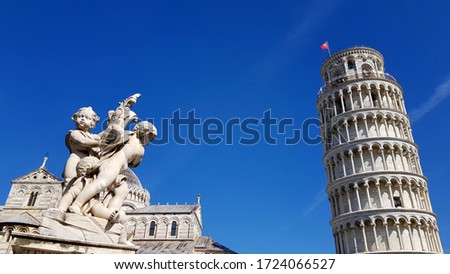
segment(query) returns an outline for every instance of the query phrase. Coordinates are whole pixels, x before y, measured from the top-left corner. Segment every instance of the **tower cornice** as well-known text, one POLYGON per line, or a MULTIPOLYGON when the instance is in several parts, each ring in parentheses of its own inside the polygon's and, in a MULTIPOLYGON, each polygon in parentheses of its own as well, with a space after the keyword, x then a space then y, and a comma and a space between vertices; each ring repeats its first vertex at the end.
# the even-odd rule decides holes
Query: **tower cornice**
POLYGON ((405 139, 389 137, 374 137, 372 138, 367 138, 359 140, 356 140, 338 145, 327 151, 326 152, 322 158, 322 162, 323 162, 331 155, 336 154, 340 151, 344 151, 348 149, 366 145, 367 146, 391 143, 389 144, 394 145, 396 143, 402 142, 410 145, 414 147, 415 147, 417 154, 419 150, 419 147, 415 143, 405 139))
POLYGON ((332 86, 325 84, 319 89, 317 102, 321 101, 323 97, 332 93, 343 90, 347 87, 355 86, 356 85, 360 86, 365 85, 370 86, 370 81, 374 81, 385 82, 392 84, 399 88, 402 94, 404 93, 402 86, 398 83, 392 75, 388 73, 384 73, 377 76, 372 76, 361 78, 356 78, 352 79, 352 75, 345 81, 336 84, 332 86))
POLYGON ((358 47, 354 47, 339 51, 330 56, 329 58, 324 61, 321 67, 321 74, 325 73, 324 72, 324 68, 328 66, 328 65, 336 62, 343 58, 353 55, 363 54, 374 55, 384 62, 384 58, 382 54, 378 51, 372 48, 368 47, 360 46, 356 46, 358 47))
POLYGON ((327 185, 326 190, 328 193, 332 189, 339 188, 349 184, 353 184, 355 182, 367 180, 366 181, 377 179, 382 179, 391 178, 395 177, 400 179, 406 177, 415 178, 413 179, 419 178, 425 181, 425 187, 427 187, 428 178, 425 176, 414 172, 402 171, 389 171, 388 176, 385 171, 367 171, 369 172, 364 172, 340 178, 336 180, 331 182, 327 185))
POLYGON ((384 208, 382 209, 369 209, 342 214, 339 216, 334 218, 330 221, 330 225, 334 227, 335 226, 342 222, 352 222, 364 219, 369 219, 374 220, 378 218, 382 218, 386 219, 392 217, 400 218, 405 216, 412 217, 417 217, 418 215, 422 217, 432 217, 435 222, 437 215, 434 213, 426 210, 416 209, 394 208, 384 208))

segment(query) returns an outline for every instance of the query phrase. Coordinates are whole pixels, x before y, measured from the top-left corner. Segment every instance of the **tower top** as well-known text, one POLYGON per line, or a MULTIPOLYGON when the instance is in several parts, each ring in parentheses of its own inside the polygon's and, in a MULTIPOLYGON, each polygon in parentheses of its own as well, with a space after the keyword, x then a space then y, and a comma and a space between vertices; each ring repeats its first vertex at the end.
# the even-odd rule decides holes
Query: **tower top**
POLYGON ((362 46, 358 46, 347 49, 335 53, 325 60, 321 67, 321 71, 320 72, 324 82, 324 86, 320 90, 319 95, 326 89, 337 87, 339 85, 344 82, 365 78, 382 78, 394 81, 397 81, 393 77, 386 73, 384 67, 384 58, 381 53, 374 49, 362 46))
POLYGON ((381 60, 380 61, 384 63, 384 58, 382 54, 378 51, 372 48, 364 46, 357 46, 342 50, 341 50, 335 53, 334 53, 324 61, 321 67, 321 74, 322 74, 324 67, 325 67, 331 63, 333 63, 337 62, 343 58, 345 58, 351 56, 357 56, 372 55, 377 57, 381 60))

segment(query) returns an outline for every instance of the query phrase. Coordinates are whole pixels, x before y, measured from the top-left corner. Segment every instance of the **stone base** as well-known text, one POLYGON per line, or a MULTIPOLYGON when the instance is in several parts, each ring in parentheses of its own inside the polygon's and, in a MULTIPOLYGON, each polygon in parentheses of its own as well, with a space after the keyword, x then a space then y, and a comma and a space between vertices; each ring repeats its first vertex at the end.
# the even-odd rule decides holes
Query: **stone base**
POLYGON ((47 210, 43 213, 43 217, 41 225, 39 228, 39 235, 53 236, 59 238, 83 241, 87 241, 112 244, 117 244, 119 239, 120 232, 122 228, 122 224, 114 224, 104 219, 88 216, 84 216, 73 213, 63 213, 63 212, 47 210))
POLYGON ((114 224, 104 219, 71 213, 65 213, 58 211, 48 210, 43 212, 41 224, 38 230, 38 234, 29 234, 16 232, 12 234, 13 238, 8 253, 135 253, 138 247, 120 244, 118 244, 120 233, 123 227, 121 224, 114 224))
POLYGON ((63 239, 55 237, 42 235, 16 232, 12 232, 12 236, 13 238, 8 249, 7 253, 22 254, 135 254, 138 248, 139 247, 117 244, 111 244, 94 242, 63 239))

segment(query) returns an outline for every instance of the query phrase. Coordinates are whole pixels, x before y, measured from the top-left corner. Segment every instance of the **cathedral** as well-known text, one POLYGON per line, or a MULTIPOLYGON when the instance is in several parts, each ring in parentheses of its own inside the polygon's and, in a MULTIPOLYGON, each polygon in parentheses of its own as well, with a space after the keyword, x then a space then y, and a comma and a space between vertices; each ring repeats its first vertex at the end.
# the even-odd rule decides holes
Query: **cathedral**
POLYGON ((31 254, 77 253, 126 253, 149 254, 231 254, 235 252, 216 242, 211 237, 202 235, 202 215, 199 195, 197 204, 154 205, 150 203, 150 192, 144 188, 135 173, 129 169, 125 171, 129 190, 128 195, 122 207, 128 218, 128 230, 133 246, 118 245, 115 240, 114 225, 104 220, 93 217, 78 218, 73 213, 64 219, 64 227, 57 229, 61 224, 48 217, 50 209, 56 207, 63 194, 63 181, 51 173, 45 166, 46 158, 43 163, 38 169, 12 181, 11 189, 4 206, 0 206, 0 253, 31 254))

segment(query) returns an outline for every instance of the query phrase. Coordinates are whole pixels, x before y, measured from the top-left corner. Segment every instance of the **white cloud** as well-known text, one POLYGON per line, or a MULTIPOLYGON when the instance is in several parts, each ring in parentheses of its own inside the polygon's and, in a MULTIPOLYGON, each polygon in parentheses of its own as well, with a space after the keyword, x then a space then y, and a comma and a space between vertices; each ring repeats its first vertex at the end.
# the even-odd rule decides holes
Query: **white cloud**
POLYGON ((446 80, 446 81, 439 85, 435 90, 434 94, 425 102, 417 108, 413 109, 410 113, 411 121, 413 123, 418 120, 423 116, 434 108, 449 95, 450 95, 450 75, 446 80))
POLYGON ((305 216, 312 212, 314 210, 323 202, 327 199, 327 196, 324 189, 321 189, 320 191, 316 193, 312 199, 312 201, 308 207, 303 211, 303 216, 305 216))

